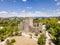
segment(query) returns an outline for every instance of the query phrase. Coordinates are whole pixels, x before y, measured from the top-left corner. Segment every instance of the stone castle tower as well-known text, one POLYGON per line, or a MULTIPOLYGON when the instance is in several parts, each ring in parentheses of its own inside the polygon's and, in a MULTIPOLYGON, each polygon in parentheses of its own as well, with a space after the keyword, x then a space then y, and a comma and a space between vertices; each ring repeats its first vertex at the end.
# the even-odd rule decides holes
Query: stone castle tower
POLYGON ((29 32, 29 27, 31 26, 32 28, 33 24, 33 18, 29 17, 25 17, 27 18, 23 18, 25 19, 24 22, 24 30, 25 32, 29 32))
POLYGON ((26 17, 25 19, 24 17, 24 22, 22 24, 21 22, 19 26, 21 30, 25 32, 43 32, 42 28, 42 24, 40 23, 33 23, 33 19, 34 21, 33 17, 26 17))

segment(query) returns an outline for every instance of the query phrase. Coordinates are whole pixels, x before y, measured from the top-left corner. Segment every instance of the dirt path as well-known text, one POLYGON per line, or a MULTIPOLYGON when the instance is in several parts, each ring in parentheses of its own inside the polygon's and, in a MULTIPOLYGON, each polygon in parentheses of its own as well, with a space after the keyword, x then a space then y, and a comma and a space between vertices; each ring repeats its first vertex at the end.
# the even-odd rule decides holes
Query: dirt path
POLYGON ((11 38, 14 38, 16 41, 14 45, 38 45, 37 42, 38 41, 36 41, 31 38, 26 37, 22 36, 15 36, 11 38))

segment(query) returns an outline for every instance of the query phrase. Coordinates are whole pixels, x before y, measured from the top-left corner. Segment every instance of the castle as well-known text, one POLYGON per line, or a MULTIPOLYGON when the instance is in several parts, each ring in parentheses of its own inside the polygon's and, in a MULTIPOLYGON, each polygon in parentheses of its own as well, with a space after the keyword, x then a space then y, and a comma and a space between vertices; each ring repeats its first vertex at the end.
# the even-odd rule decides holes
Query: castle
POLYGON ((25 32, 38 32, 43 33, 44 32, 42 28, 43 27, 42 23, 33 23, 34 18, 32 17, 25 17, 24 20, 24 22, 20 22, 19 27, 21 28, 19 29, 25 32))

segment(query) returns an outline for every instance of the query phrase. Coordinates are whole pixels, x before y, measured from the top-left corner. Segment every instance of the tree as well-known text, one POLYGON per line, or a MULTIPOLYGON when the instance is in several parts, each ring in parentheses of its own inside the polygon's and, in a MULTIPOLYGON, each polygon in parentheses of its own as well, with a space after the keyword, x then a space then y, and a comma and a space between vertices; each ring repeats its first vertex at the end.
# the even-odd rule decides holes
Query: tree
POLYGON ((56 45, 60 45, 60 24, 58 23, 58 19, 56 18, 49 18, 51 19, 47 20, 46 27, 46 31, 47 29, 50 33, 54 38, 55 39, 53 39, 56 45))
POLYGON ((56 38, 56 45, 60 45, 60 36, 56 38))
POLYGON ((38 44, 41 45, 45 45, 46 38, 45 35, 41 35, 39 39, 38 40, 38 44))

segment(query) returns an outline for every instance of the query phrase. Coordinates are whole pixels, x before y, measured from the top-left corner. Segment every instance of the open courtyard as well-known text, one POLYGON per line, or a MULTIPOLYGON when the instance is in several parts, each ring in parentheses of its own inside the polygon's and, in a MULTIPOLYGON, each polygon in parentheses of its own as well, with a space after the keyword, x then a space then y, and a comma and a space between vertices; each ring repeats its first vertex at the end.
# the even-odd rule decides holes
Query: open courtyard
POLYGON ((38 45, 36 40, 33 39, 28 37, 22 36, 15 36, 11 38, 16 40, 17 41, 13 44, 16 45, 38 45))

